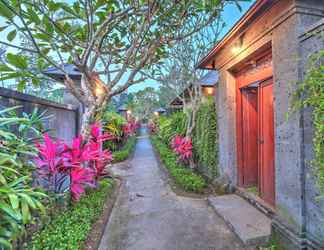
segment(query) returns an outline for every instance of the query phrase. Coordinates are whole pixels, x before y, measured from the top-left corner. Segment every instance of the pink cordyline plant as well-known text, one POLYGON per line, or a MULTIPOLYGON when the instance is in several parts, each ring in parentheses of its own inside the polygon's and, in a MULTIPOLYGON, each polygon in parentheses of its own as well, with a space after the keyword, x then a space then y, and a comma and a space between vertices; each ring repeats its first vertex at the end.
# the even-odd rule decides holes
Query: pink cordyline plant
POLYGON ((135 135, 137 130, 140 126, 139 122, 136 121, 132 119, 130 119, 127 124, 122 127, 123 132, 126 138, 128 138, 130 136, 135 135))
POLYGON ((149 132, 152 134, 156 134, 158 131, 158 126, 153 122, 149 122, 148 125, 149 132))
POLYGON ((112 154, 107 150, 102 150, 102 142, 113 139, 113 137, 106 133, 101 135, 99 124, 94 124, 91 128, 91 136, 88 142, 85 142, 81 136, 74 138, 70 146, 59 141, 55 142, 54 143, 48 134, 44 134, 44 143, 42 144, 37 143, 36 145, 39 151, 38 157, 35 158, 35 161, 39 175, 41 178, 46 180, 50 190, 54 191, 56 193, 60 193, 63 185, 69 176, 70 180, 70 189, 73 199, 74 200, 78 200, 85 191, 85 187, 88 186, 93 187, 100 177, 106 175, 105 169, 107 164, 112 161, 112 154))
POLYGON ((183 137, 179 135, 177 135, 172 139, 171 143, 171 147, 175 153, 179 156, 179 160, 184 161, 189 160, 192 156, 192 142, 191 138, 183 137))

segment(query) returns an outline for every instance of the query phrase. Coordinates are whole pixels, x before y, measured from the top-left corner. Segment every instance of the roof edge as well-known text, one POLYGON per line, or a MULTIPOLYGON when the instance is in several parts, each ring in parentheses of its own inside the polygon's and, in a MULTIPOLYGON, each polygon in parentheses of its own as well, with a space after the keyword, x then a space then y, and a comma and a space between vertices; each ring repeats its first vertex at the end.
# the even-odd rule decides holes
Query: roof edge
POLYGON ((222 48, 224 47, 225 43, 229 40, 235 35, 236 35, 239 30, 248 22, 254 19, 256 19, 255 14, 256 13, 262 8, 262 6, 268 2, 270 2, 273 0, 257 0, 246 12, 233 26, 225 35, 210 51, 207 55, 202 58, 196 66, 195 68, 205 69, 209 69, 211 68, 206 68, 206 65, 211 58, 222 48))

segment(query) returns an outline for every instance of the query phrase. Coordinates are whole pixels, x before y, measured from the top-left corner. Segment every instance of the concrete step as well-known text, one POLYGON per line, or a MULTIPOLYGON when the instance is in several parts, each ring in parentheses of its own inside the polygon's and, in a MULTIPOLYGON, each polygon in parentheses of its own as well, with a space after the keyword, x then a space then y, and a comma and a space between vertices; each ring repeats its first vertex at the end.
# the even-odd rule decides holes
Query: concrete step
POLYGON ((261 246, 267 243, 269 239, 271 231, 271 219, 270 219, 246 201, 240 197, 234 194, 229 195, 217 196, 212 196, 208 198, 209 204, 219 216, 223 218, 224 220, 242 241, 246 246, 261 246))

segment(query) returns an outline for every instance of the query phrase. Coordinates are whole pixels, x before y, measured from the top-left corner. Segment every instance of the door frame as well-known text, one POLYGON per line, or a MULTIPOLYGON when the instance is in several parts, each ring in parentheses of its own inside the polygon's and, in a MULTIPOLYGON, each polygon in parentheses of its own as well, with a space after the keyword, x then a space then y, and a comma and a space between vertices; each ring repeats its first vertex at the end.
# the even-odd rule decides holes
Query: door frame
POLYGON ((238 186, 243 187, 244 182, 243 179, 244 175, 243 164, 243 133, 241 123, 242 125, 242 99, 241 88, 245 87, 256 82, 262 82, 267 80, 273 77, 272 66, 267 66, 260 71, 253 73, 244 75, 244 74, 240 75, 238 72, 236 79, 236 128, 237 162, 237 168, 238 172, 237 177, 238 186))

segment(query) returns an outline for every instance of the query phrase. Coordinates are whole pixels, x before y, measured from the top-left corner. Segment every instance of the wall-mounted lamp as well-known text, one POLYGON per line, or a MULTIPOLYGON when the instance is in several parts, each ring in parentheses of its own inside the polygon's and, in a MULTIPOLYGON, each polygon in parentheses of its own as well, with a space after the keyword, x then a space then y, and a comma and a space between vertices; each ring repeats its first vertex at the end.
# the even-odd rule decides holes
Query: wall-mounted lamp
POLYGON ((155 111, 154 114, 155 116, 159 116, 159 113, 155 111))
POLYGON ((131 115, 132 113, 132 111, 130 110, 128 110, 126 111, 127 115, 131 115))
POLYGON ((214 93, 214 87, 205 87, 204 90, 205 88, 205 93, 209 96, 213 95, 214 93))
POLYGON ((232 50, 231 48, 233 54, 237 54, 242 51, 243 43, 243 36, 242 34, 234 44, 232 48, 232 50))

